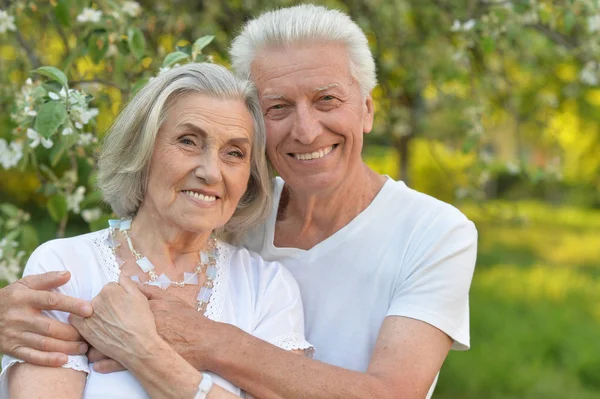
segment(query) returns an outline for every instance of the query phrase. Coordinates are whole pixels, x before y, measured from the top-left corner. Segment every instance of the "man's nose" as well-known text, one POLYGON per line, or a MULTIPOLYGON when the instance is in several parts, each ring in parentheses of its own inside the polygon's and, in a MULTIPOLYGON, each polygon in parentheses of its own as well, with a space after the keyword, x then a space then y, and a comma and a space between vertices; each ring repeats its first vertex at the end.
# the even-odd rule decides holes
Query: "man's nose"
POLYGON ((292 138, 306 145, 311 144, 321 133, 322 127, 315 114, 317 111, 313 109, 310 106, 302 104, 298 104, 296 108, 296 112, 294 124, 291 134, 292 138))
POLYGON ((195 176, 200 179, 205 181, 206 184, 210 185, 218 183, 222 180, 221 168, 221 164, 219 154, 217 150, 207 150, 200 156, 199 163, 194 172, 195 176))

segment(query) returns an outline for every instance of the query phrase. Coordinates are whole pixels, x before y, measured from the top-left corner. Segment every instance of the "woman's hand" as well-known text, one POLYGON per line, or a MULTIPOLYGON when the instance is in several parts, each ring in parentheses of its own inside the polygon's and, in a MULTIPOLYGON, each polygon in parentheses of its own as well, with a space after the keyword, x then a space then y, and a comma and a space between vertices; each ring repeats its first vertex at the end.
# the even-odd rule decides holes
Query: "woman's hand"
POLYGON ((70 321, 88 343, 105 355, 119 362, 129 369, 128 364, 137 360, 141 360, 149 355, 156 342, 161 340, 157 332, 155 322, 146 297, 141 293, 136 284, 121 273, 119 283, 111 283, 105 286, 98 295, 91 302, 94 312, 92 316, 87 318, 71 315, 70 321))

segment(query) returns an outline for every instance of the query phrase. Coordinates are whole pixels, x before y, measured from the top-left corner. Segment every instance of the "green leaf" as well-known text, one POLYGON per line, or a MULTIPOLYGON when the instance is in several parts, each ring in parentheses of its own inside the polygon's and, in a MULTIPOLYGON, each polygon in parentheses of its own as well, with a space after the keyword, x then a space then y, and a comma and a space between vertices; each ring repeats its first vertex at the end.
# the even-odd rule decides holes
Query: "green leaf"
POLYGON ((484 37, 481 42, 482 47, 484 52, 489 54, 494 52, 496 48, 496 44, 494 39, 495 38, 487 36, 489 37, 484 37))
POLYGON ((48 82, 44 82, 42 85, 46 91, 50 92, 59 93, 61 90, 62 86, 59 82, 55 81, 46 81, 48 82))
POLYGON ((212 42, 216 36, 212 35, 206 35, 196 40, 194 44, 193 45, 192 49, 194 53, 198 53, 202 52, 202 49, 212 42))
POLYGON ((119 51, 122 55, 126 56, 130 54, 130 50, 128 44, 125 40, 118 40, 116 44, 119 51))
POLYGON ((166 56, 163 62, 163 67, 167 67, 172 65, 184 59, 188 59, 188 54, 187 54, 183 52, 177 51, 171 53, 166 56))
POLYGON ((101 34, 93 34, 89 36, 87 48, 89 56, 96 65, 103 59, 106 54, 108 50, 109 46, 108 38, 106 32, 101 34))
POLYGON ((68 0, 58 0, 58 1, 54 10, 55 15, 60 24, 64 26, 69 27, 71 23, 70 13, 69 11, 71 7, 68 0))
POLYGON ((14 218, 18 217, 19 209, 15 206, 11 204, 7 203, 4 203, 0 204, 0 211, 10 218, 14 218))
POLYGON ((472 137, 467 137, 469 138, 466 138, 462 145, 462 152, 465 154, 469 153, 476 145, 478 141, 476 138, 472 137))
POLYGON ((67 116, 67 111, 64 103, 57 101, 49 101, 41 107, 35 120, 34 129, 43 137, 48 138, 52 136, 57 129, 65 120, 67 116))
POLYGON ((62 141, 52 147, 50 151, 50 163, 53 168, 58 164, 60 160, 61 160, 66 148, 65 147, 64 142, 61 140, 62 141))
POLYGON ((128 41, 129 47, 131 51, 137 59, 141 59, 144 56, 146 43, 143 34, 140 29, 132 27, 128 29, 128 41))
POLYGON ((103 197, 101 192, 99 191, 94 191, 90 193, 83 199, 83 200, 80 205, 81 208, 86 208, 94 206, 96 206, 102 203, 103 197))
POLYGON ((54 67, 49 66, 45 66, 36 69, 31 72, 35 73, 40 74, 60 83, 63 87, 68 88, 68 81, 66 75, 60 70, 54 67))
POLYGON ((567 11, 564 18, 564 27, 567 34, 571 32, 571 31, 575 25, 576 21, 576 14, 571 11, 567 11))
POLYGON ((57 194, 49 198, 47 204, 47 208, 49 213, 51 217, 54 221, 59 222, 67 215, 67 202, 65 197, 61 194, 57 194))
POLYGON ((39 240, 38 235, 35 229, 31 225, 27 224, 22 227, 21 232, 21 248, 28 252, 33 251, 39 244, 39 240))

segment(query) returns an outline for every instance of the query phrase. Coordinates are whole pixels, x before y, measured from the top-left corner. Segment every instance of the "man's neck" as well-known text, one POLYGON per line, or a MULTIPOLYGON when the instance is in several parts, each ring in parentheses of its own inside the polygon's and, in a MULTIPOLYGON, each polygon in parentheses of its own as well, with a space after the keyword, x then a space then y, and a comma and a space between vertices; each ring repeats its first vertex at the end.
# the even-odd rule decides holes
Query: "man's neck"
POLYGON ((287 185, 284 186, 281 196, 275 230, 274 245, 280 247, 292 247, 304 249, 309 249, 331 236, 345 226, 369 206, 386 181, 385 177, 378 174, 363 164, 360 169, 352 176, 348 176, 336 189, 329 192, 308 194, 300 192, 287 185))

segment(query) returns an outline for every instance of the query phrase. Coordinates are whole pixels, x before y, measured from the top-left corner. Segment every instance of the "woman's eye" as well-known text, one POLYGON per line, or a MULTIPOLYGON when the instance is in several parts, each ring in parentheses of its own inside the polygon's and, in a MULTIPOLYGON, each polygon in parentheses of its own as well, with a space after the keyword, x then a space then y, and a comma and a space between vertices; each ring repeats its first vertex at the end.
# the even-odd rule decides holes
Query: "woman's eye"
POLYGON ((280 110, 284 108, 284 104, 275 104, 277 105, 273 105, 270 109, 276 110, 280 110))
POLYGON ((232 156, 239 158, 244 158, 244 153, 242 151, 238 150, 233 150, 228 152, 229 155, 232 156))
POLYGON ((195 144, 193 140, 184 137, 180 139, 180 143, 184 144, 185 145, 193 145, 195 144))

